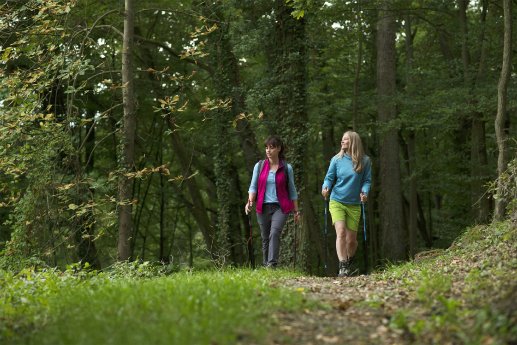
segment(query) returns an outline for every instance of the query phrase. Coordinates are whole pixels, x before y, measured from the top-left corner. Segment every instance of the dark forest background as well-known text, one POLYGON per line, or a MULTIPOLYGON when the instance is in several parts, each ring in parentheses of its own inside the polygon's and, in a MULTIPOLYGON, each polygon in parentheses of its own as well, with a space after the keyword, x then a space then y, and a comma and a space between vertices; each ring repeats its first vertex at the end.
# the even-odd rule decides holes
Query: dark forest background
MULTIPOLYGON (((183 1, 166 0, 132 1, 107 0, 47 1, 6 1, 0 7, 0 259, 2 266, 14 268, 26 265, 62 266, 79 261, 100 269, 120 260, 161 261, 173 268, 248 265, 247 243, 250 230, 244 208, 253 165, 264 156, 263 140, 270 134, 279 134, 287 144, 287 160, 293 165, 303 216, 300 226, 290 220, 283 235, 282 262, 313 274, 322 274, 327 249, 329 270, 335 269, 334 229, 324 232, 324 203, 319 192, 330 158, 339 150, 341 135, 350 128, 358 132, 373 163, 373 184, 367 208, 369 267, 409 259, 422 250, 447 247, 466 227, 502 219, 515 211, 515 198, 507 187, 515 184, 515 161, 517 108, 515 66, 515 1, 502 0, 298 1, 271 0, 183 1)), ((260 237, 254 216, 252 224, 256 254, 260 256, 260 237)))

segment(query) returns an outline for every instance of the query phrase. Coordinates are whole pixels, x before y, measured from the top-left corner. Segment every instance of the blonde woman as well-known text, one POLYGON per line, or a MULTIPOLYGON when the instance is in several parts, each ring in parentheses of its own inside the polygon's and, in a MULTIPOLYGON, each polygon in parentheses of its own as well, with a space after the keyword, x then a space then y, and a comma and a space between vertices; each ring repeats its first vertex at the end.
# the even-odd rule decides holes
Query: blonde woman
POLYGON ((353 264, 354 258, 358 244, 357 237, 361 212, 361 203, 366 202, 371 183, 371 161, 364 153, 363 146, 359 135, 352 131, 346 131, 343 136, 341 142, 341 151, 331 159, 330 165, 324 180, 322 188, 322 195, 326 199, 330 196, 329 209, 336 232, 336 248, 339 261, 339 270, 338 277, 353 276, 357 271, 353 264))

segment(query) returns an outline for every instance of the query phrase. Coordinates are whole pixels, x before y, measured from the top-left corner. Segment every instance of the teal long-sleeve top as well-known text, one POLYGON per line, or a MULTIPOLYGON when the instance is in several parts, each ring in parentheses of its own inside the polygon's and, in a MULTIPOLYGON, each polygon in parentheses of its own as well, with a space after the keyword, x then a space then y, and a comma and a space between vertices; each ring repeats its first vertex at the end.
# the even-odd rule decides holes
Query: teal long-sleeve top
POLYGON ((338 156, 334 156, 331 160, 328 170, 323 183, 322 190, 326 188, 331 189, 330 199, 346 204, 360 204, 360 193, 369 194, 371 183, 371 162, 368 156, 363 156, 363 170, 358 174, 353 168, 353 163, 351 157, 346 154, 341 158, 338 156))

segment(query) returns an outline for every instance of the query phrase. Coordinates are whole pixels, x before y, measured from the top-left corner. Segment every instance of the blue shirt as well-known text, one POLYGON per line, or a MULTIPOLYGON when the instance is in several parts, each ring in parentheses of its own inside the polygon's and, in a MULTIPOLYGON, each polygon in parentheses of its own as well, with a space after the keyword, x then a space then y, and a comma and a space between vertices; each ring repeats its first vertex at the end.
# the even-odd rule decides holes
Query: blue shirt
POLYGON ((346 154, 341 158, 335 155, 331 160, 330 165, 323 183, 322 189, 326 188, 331 189, 330 199, 346 204, 360 204, 360 193, 368 194, 371 186, 371 162, 368 156, 364 156, 363 161, 363 170, 358 174, 353 168, 353 163, 351 157, 346 154))
MULTIPOLYGON (((264 203, 279 203, 276 191, 276 173, 270 170, 267 178, 265 194, 264 199, 264 203)), ((297 200, 298 197, 294 182, 294 174, 293 169, 291 165, 287 163, 288 182, 288 186, 289 198, 292 200, 297 200)), ((258 178, 260 174, 259 169, 260 162, 257 162, 255 165, 251 182, 248 192, 253 193, 257 193, 258 187, 258 178)))

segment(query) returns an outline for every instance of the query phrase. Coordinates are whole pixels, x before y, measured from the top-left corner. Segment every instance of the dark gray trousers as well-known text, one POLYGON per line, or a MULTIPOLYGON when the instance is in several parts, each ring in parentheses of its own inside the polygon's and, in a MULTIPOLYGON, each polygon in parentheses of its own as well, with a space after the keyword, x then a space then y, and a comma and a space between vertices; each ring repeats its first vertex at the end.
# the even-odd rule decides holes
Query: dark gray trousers
POLYGON ((280 206, 276 203, 265 203, 263 206, 263 213, 261 214, 257 213, 257 220, 261 230, 262 243, 263 261, 264 265, 276 266, 278 264, 280 241, 280 237, 284 226, 289 215, 282 213, 280 206))

